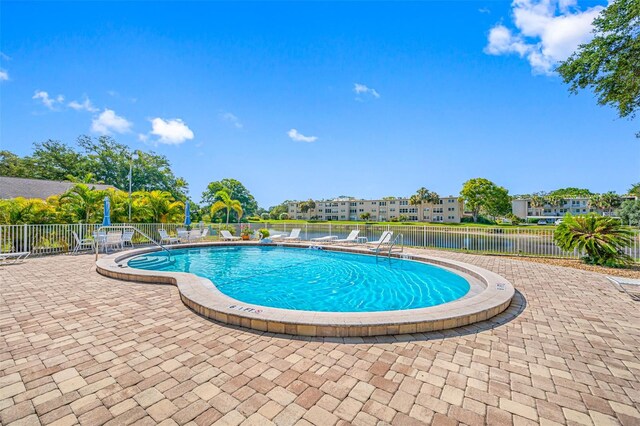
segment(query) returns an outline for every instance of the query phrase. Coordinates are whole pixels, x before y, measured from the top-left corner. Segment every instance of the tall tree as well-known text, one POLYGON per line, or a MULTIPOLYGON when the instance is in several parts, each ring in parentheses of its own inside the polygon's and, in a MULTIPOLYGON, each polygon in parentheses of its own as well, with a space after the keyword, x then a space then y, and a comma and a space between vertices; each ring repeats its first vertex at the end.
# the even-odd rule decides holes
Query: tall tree
MULTIPOLYGON (((640 105, 640 0, 614 0, 607 7, 594 21, 594 38, 588 43, 580 45, 577 50, 557 68, 565 83, 570 84, 570 91, 575 94, 581 89, 590 88, 596 93, 598 104, 616 107, 619 116, 633 118, 640 105)), ((635 135, 640 137, 640 131, 635 135)))
POLYGON ((31 166, 28 159, 22 158, 10 151, 2 150, 0 153, 0 176, 27 178, 31 177, 31 166))
POLYGON ((640 197, 640 183, 636 183, 632 185, 632 187, 628 190, 628 194, 630 195, 633 195, 637 197, 640 197))
POLYGON ((464 183, 460 194, 465 203, 465 207, 471 211, 474 222, 477 222, 478 217, 481 212, 494 216, 506 214, 510 212, 510 198, 507 190, 484 178, 473 178, 464 183))
POLYGON ((80 179, 89 173, 87 158, 70 147, 61 142, 50 139, 44 142, 34 144, 34 150, 29 160, 32 167, 32 178, 64 181, 72 177, 80 179))
POLYGON ((183 217, 184 205, 182 201, 176 200, 170 192, 166 191, 155 190, 150 192, 144 191, 138 191, 132 194, 135 214, 136 219, 144 222, 149 221, 156 223, 164 223, 178 221, 183 217))
POLYGON ((226 178, 219 181, 210 182, 202 195, 202 201, 209 209, 218 199, 217 194, 221 191, 225 191, 231 198, 239 201, 241 205, 244 215, 251 216, 255 214, 258 208, 257 202, 253 196, 249 191, 242 183, 235 179, 230 178, 226 178))
POLYGON ((243 211, 241 203, 239 200, 233 199, 231 197, 226 191, 222 190, 216 193, 214 197, 218 200, 210 207, 211 215, 213 216, 219 211, 226 210, 226 224, 229 225, 229 219, 231 210, 236 212, 238 220, 243 216, 243 211))
POLYGON ((430 191, 426 187, 422 187, 417 190, 415 194, 410 197, 409 202, 412 205, 420 205, 423 203, 438 204, 440 197, 436 192, 430 191))
POLYGON ((104 191, 96 190, 92 187, 86 184, 76 184, 60 197, 60 201, 64 206, 70 210, 72 215, 76 221, 84 223, 90 223, 97 222, 99 217, 103 200, 106 193, 104 191))

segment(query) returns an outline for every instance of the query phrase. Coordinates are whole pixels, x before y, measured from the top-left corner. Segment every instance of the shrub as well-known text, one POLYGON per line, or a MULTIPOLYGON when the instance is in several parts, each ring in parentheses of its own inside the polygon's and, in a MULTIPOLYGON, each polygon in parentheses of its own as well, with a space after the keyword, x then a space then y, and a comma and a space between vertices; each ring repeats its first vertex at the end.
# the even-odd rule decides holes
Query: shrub
POLYGON ((257 231, 262 235, 262 238, 268 238, 270 234, 267 228, 262 228, 257 231))
POLYGON ((579 216, 566 215, 563 219, 563 223, 558 226, 554 233, 554 241, 562 250, 571 251, 576 249, 585 254, 583 261, 593 264, 614 267, 624 267, 633 263, 633 259, 624 253, 624 248, 628 247, 633 243, 634 234, 632 230, 622 225, 619 220, 609 217, 590 214, 589 215, 579 216))

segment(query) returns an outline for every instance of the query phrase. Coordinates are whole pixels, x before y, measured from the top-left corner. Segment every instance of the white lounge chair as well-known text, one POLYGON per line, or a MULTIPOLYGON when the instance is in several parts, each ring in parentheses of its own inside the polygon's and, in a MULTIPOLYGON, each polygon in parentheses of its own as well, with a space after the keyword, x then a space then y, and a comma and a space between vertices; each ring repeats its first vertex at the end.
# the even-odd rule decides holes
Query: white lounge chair
POLYGON ((298 241, 301 239, 300 236, 301 229, 299 228, 293 228, 290 235, 286 237, 284 237, 284 240, 289 241, 298 241))
POLYGON ((331 242, 336 240, 340 238, 337 236, 330 235, 328 236, 312 238, 311 241, 316 242, 331 242))
POLYGON ((234 241, 239 240, 242 238, 240 237, 236 237, 231 234, 228 230, 220 230, 220 238, 224 241, 234 241))
POLYGON ((31 252, 27 251, 25 252, 0 253, 0 264, 12 264, 22 262, 27 259, 31 252))
POLYGON ((75 246, 73 252, 76 255, 78 251, 85 250, 93 250, 95 242, 94 239, 88 238, 81 239, 76 232, 72 232, 75 242, 75 246))
POLYGON ((384 245, 386 245, 390 244, 392 236, 393 236, 393 231, 384 231, 380 237, 377 241, 367 242, 368 245, 371 245, 376 246, 368 249, 372 251, 377 251, 378 248, 384 245))
POLYGON ((171 244, 179 242, 179 239, 176 237, 172 237, 168 234, 166 230, 162 229, 159 229, 158 232, 160 236, 160 244, 166 243, 171 244))
POLYGON ((269 238, 272 239, 280 239, 286 237, 287 235, 281 232, 273 230, 268 230, 269 232, 269 238))
POLYGON ((346 237, 348 238, 341 239, 337 239, 333 240, 333 242, 338 243, 355 243, 357 240, 360 230, 352 230, 348 236, 346 237))
POLYGON ((208 235, 209 229, 208 227, 203 229, 199 239, 201 240, 205 238, 208 235))

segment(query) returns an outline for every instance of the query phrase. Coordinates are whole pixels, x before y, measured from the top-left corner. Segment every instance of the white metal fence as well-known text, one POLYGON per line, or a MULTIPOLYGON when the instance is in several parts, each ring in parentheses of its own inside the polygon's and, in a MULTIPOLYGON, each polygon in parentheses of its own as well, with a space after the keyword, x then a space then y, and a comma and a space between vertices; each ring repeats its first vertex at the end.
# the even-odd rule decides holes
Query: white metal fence
MULTIPOLYGON (((404 245, 411 246, 486 253, 574 258, 580 257, 580 253, 563 251, 553 241, 553 228, 526 228, 399 225, 369 225, 360 223, 348 224, 334 224, 330 223, 314 224, 288 223, 281 220, 270 223, 258 223, 242 224, 254 230, 264 228, 279 232, 289 232, 296 227, 301 229, 300 237, 304 240, 330 235, 334 235, 344 239, 354 228, 360 230, 359 236, 365 237, 370 241, 376 241, 383 231, 391 230, 396 234, 404 234, 404 245)), ((50 225, 0 225, 0 252, 31 251, 33 255, 71 252, 76 245, 72 232, 76 232, 80 238, 90 237, 102 225, 98 224, 54 224, 50 225)), ((185 226, 181 224, 158 224, 134 223, 113 225, 133 225, 154 239, 159 240, 158 229, 164 229, 171 233, 175 233, 176 228, 185 226)), ((636 234, 633 246, 627 249, 627 253, 640 262, 640 234, 636 234)), ((216 236, 220 228, 226 226, 219 224, 192 224, 193 227, 205 226, 210 228, 210 235, 216 236)), ((135 234, 133 244, 143 244, 147 242, 142 236, 135 234)), ((240 224, 229 224, 238 236, 240 228, 240 224)))

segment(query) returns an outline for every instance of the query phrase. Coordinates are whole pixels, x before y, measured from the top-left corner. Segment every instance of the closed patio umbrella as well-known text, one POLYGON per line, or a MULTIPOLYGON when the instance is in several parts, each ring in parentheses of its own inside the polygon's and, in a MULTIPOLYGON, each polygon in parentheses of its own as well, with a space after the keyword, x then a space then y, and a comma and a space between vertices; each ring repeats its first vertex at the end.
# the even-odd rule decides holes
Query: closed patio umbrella
POLYGON ((190 209, 190 205, 189 201, 186 201, 185 206, 185 217, 184 224, 188 226, 191 224, 190 209))
POLYGON ((110 214, 110 200, 108 196, 105 196, 104 201, 104 212, 102 226, 109 226, 111 225, 110 214))

